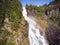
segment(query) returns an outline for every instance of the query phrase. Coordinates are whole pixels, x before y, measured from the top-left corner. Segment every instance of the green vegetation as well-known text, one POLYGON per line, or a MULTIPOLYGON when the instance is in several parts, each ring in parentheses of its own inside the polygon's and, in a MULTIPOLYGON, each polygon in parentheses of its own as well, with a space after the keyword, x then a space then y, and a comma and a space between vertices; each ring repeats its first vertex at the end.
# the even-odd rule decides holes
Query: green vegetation
POLYGON ((6 45, 7 40, 5 39, 7 38, 2 38, 4 39, 0 39, 0 45, 6 45))
POLYGON ((34 15, 38 18, 42 16, 44 11, 42 6, 37 7, 39 6, 30 5, 26 5, 26 9, 29 10, 31 11, 29 12, 34 12, 35 14, 34 15))
POLYGON ((8 42, 7 45, 15 45, 15 43, 13 42, 8 42))
POLYGON ((38 20, 36 21, 37 23, 40 27, 40 30, 42 27, 42 32, 45 32, 46 37, 49 42, 49 45, 60 45, 60 0, 54 0, 47 5, 46 4, 42 6, 37 7, 39 6, 30 5, 26 5, 26 10, 27 8, 28 15, 30 15, 36 18, 38 20), (47 28, 46 26, 47 24, 47 28), (43 19, 43 20, 42 21, 42 19, 43 19), (45 29, 45 30, 44 31, 44 29, 45 29))
POLYGON ((54 0, 48 4, 48 5, 46 4, 42 6, 40 6, 38 7, 38 6, 34 6, 34 5, 26 5, 27 12, 29 10, 29 12, 28 12, 29 15, 29 12, 32 14, 32 17, 34 15, 36 18, 40 18, 40 19, 42 18, 45 19, 46 17, 45 16, 47 16, 47 21, 49 23, 59 24, 60 22, 59 19, 60 19, 60 16, 59 15, 60 6, 59 6, 60 0, 54 0), (58 12, 57 9, 58 9, 58 12), (34 12, 32 13, 32 12, 34 12), (33 14, 34 13, 34 14, 33 14), (57 13, 58 13, 58 14, 57 13), (44 18, 43 18, 44 17, 44 18))
POLYGON ((0 11, 0 16, 2 20, 0 22, 1 27, 4 22, 4 19, 6 18, 10 18, 9 19, 11 23, 12 28, 11 26, 11 28, 15 30, 19 27, 19 24, 21 20, 22 16, 22 7, 21 2, 18 1, 20 0, 1 0, 0 5, 1 6, 0 11))
POLYGON ((29 45, 27 43, 29 42, 27 41, 28 39, 27 33, 28 35, 27 31, 28 33, 27 28, 27 26, 25 21, 22 15, 22 5, 20 1, 21 0, 0 0, 0 45, 15 45, 19 45, 20 43, 18 40, 18 42, 15 40, 18 38, 20 40, 20 37, 22 37, 21 40, 24 40, 20 42, 22 43, 21 44, 21 45, 26 44, 24 45, 29 45), (16 42, 19 43, 17 44, 16 43, 16 42))
POLYGON ((12 37, 13 34, 12 33, 13 33, 13 31, 17 31, 20 25, 21 26, 20 24, 21 24, 21 21, 22 21, 22 5, 21 2, 19 0, 0 0, 0 45, 15 45, 15 43, 11 42, 11 39, 10 40, 8 39, 10 37, 10 38, 14 38, 12 37), (4 26, 7 25, 8 25, 7 28, 11 28, 12 32, 10 33, 9 30, 6 29, 4 26), (6 22, 4 22, 5 19, 8 18, 9 22, 6 20, 6 22), (9 26, 11 26, 9 27, 9 26), (1 28, 3 28, 1 29, 1 28), (6 23, 7 22, 7 23, 6 23), (9 23, 9 24, 8 23, 9 23), (3 30, 2 30, 3 29, 3 30))
POLYGON ((11 22, 11 25, 12 29, 16 30, 17 29, 18 29, 22 16, 22 7, 21 3, 17 0, 12 0, 10 1, 6 1, 6 3, 8 2, 8 4, 6 4, 6 13, 6 17, 8 17, 11 22))
POLYGON ((0 30, 0 45, 6 45, 7 41, 7 37, 12 33, 10 33, 6 30, 0 30))

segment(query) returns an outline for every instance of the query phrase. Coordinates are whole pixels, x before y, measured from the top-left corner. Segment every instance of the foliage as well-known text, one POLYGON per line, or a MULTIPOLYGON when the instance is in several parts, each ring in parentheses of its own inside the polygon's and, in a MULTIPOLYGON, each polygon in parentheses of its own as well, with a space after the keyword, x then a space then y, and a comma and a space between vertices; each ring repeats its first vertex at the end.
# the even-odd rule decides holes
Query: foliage
POLYGON ((17 29, 19 26, 19 22, 21 21, 22 15, 22 7, 21 3, 17 0, 13 0, 9 1, 5 1, 9 3, 7 4, 6 5, 6 17, 8 17, 10 19, 11 23, 12 29, 17 29))
POLYGON ((7 45, 15 45, 15 43, 13 42, 8 42, 7 45))
POLYGON ((29 10, 31 14, 32 13, 32 11, 35 12, 35 15, 34 16, 41 19, 41 17, 44 17, 45 14, 47 16, 47 21, 48 23, 52 22, 52 23, 58 24, 59 25, 60 22, 59 20, 60 18, 59 18, 60 16, 58 16, 60 14, 59 11, 55 12, 56 11, 56 9, 60 10, 60 6, 59 5, 60 5, 60 0, 54 0, 48 4, 45 4, 45 5, 41 6, 38 7, 38 6, 35 6, 35 5, 26 5, 27 10, 29 10), (56 14, 58 12, 59 14, 56 14), (52 12, 54 10, 54 12, 52 12), (57 8, 57 7, 59 7, 57 8), (34 11, 33 10, 34 9, 34 11), (52 14, 52 13, 54 13, 52 14), (50 16, 52 16, 50 17, 50 16), (52 13, 51 13, 52 12, 52 13), (55 14, 54 14, 55 13, 55 14))
POLYGON ((39 7, 34 5, 26 5, 26 9, 29 10, 32 12, 33 11, 34 12, 35 11, 35 15, 38 18, 38 17, 41 17, 43 14, 44 11, 42 6, 39 6, 39 7), (33 10, 35 10, 33 11, 33 10))
POLYGON ((0 39, 0 45, 6 45, 7 39, 6 37, 8 32, 7 33, 5 29, 5 31, 1 30, 0 31, 0 35, 2 35, 0 39))
POLYGON ((13 29, 16 30, 19 28, 19 25, 21 21, 22 15, 22 5, 20 1, 18 0, 0 0, 0 45, 16 45, 14 43, 10 42, 7 44, 7 39, 10 35, 14 35, 9 32, 8 31, 8 30, 3 29, 5 30, 1 30, 1 27, 4 28, 5 21, 4 23, 5 18, 8 18, 12 29, 13 31, 13 29))
POLYGON ((5 18, 9 18, 9 19, 11 23, 15 23, 14 25, 16 26, 14 26, 12 24, 10 25, 14 27, 11 28, 14 29, 16 27, 17 27, 16 30, 18 28, 17 25, 18 27, 22 17, 22 6, 21 2, 18 1, 20 0, 1 0, 0 3, 0 8, 1 6, 0 11, 0 18, 1 16, 0 20, 1 18, 0 23, 0 27, 3 25, 4 21, 5 18))
POLYGON ((1 39, 0 40, 0 45, 6 45, 7 39, 5 38, 1 39))
POLYGON ((1 35, 0 40, 0 45, 6 45, 7 41, 7 37, 12 33, 10 33, 6 30, 0 30, 0 37, 1 35))

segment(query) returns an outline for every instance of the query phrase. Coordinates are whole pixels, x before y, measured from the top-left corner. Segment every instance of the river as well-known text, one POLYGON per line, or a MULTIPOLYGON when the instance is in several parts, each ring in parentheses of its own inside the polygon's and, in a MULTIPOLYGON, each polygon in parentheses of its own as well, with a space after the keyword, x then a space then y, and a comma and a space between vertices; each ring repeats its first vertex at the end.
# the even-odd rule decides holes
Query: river
POLYGON ((22 12, 23 16, 29 25, 28 30, 28 36, 30 44, 31 45, 48 45, 48 44, 44 36, 42 35, 41 34, 40 30, 37 25, 35 21, 31 18, 28 16, 27 17, 27 12, 25 7, 23 7, 23 11, 22 12))

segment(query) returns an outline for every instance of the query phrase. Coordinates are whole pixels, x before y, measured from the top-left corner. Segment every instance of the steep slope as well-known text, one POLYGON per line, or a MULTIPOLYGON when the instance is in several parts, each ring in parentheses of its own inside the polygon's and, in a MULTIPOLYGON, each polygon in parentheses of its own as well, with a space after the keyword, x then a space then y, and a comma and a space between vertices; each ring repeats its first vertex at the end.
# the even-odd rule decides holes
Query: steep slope
POLYGON ((22 15, 22 6, 21 2, 18 1, 20 0, 0 0, 0 45, 28 45, 27 31, 27 24, 22 15))
POLYGON ((37 23, 37 24, 40 28, 45 36, 46 36, 47 40, 48 41, 50 45, 60 45, 60 5, 59 7, 60 1, 58 0, 57 1, 55 0, 51 2, 47 5, 46 4, 42 6, 37 7, 39 6, 30 5, 26 5, 27 13, 28 11, 28 16, 33 17, 34 17, 37 23))

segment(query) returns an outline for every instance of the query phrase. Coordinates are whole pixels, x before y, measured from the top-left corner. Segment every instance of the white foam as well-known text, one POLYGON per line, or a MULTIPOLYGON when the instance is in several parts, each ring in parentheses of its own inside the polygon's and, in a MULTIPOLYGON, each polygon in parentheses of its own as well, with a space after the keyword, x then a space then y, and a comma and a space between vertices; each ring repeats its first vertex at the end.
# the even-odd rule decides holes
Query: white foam
POLYGON ((29 17, 27 16, 27 12, 24 6, 23 8, 23 12, 22 12, 25 19, 28 23, 29 24, 29 28, 28 32, 29 30, 28 36, 30 44, 31 45, 48 45, 47 41, 46 40, 43 35, 41 35, 38 27, 37 26, 35 21, 29 17))

